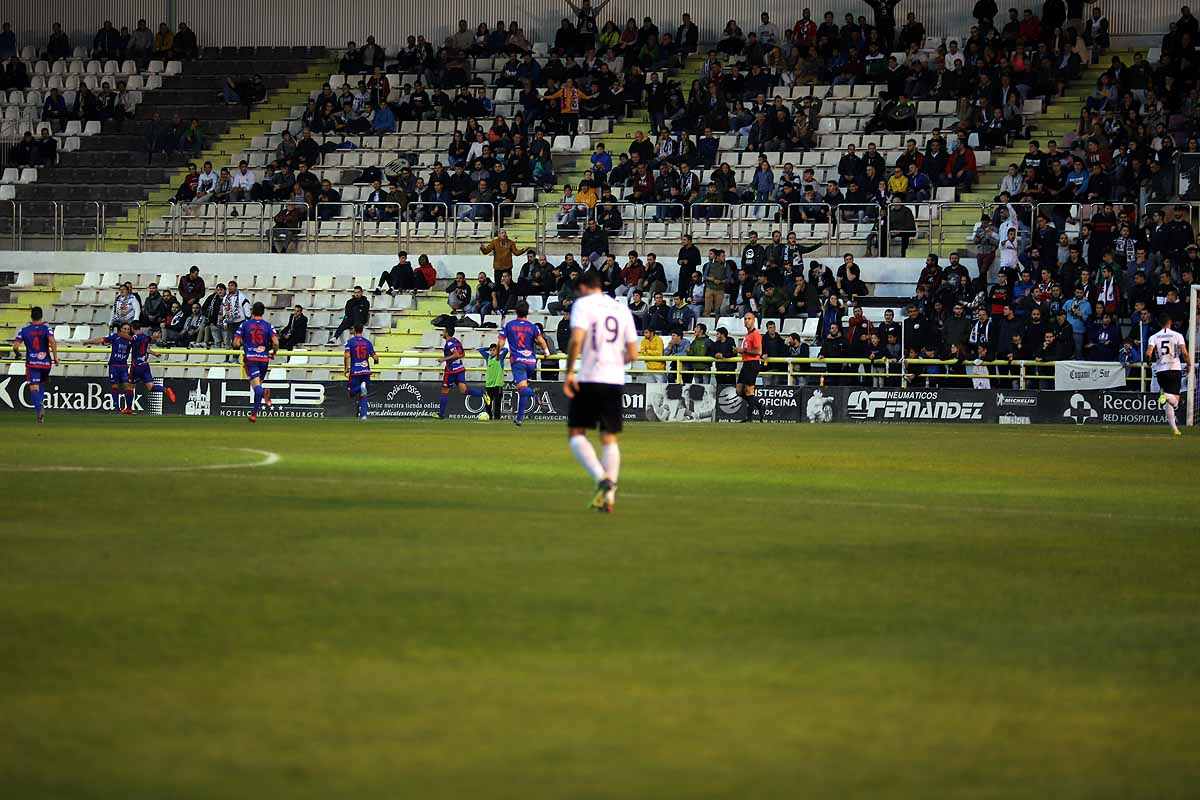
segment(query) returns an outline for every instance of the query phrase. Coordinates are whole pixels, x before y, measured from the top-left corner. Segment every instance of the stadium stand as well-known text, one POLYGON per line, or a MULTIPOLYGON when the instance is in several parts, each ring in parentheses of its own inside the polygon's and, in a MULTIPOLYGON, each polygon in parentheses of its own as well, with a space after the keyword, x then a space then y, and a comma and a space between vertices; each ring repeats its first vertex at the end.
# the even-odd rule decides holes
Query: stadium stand
MULTIPOLYGON (((60 144, 49 158, 34 148, 27 164, 9 154, 0 199, 19 201, 21 236, 84 237, 111 241, 116 246, 134 241, 130 228, 137 223, 139 202, 147 204, 139 216, 156 214, 155 207, 176 196, 187 179, 180 172, 188 162, 226 158, 224 153, 209 146, 229 140, 238 123, 272 111, 271 101, 313 62, 325 58, 324 48, 294 47, 195 48, 126 53, 127 43, 109 60, 92 59, 84 47, 75 47, 71 56, 54 59, 49 52, 25 46, 13 72, 27 77, 6 78, 5 136, 16 138, 48 128, 60 144), (56 112, 55 100, 61 96, 63 102, 56 112)), ((0 235, 13 235, 14 218, 0 217, 0 235)))
MULTIPOLYGON (((605 25, 595 33, 564 27, 552 42, 529 42, 516 21, 504 29, 462 24, 438 48, 416 35, 398 47, 368 43, 334 54, 307 48, 202 48, 196 61, 129 76, 163 81, 143 94, 133 121, 199 117, 206 139, 197 159, 175 152, 146 168, 144 137, 114 131, 115 121, 61 149, 57 166, 39 169, 36 183, 6 169, 13 239, 91 231, 85 219, 72 227, 37 213, 37 201, 120 203, 95 245, 109 249, 332 253, 429 252, 440 270, 436 287, 373 296, 369 329, 401 347, 434 347, 428 320, 448 310, 483 326, 501 321, 478 296, 480 271, 494 310, 525 296, 546 330, 557 330, 570 300, 572 267, 606 269, 611 290, 630 301, 639 288, 648 307, 680 291, 691 315, 638 307, 640 321, 667 334, 685 319, 738 332, 733 320, 748 307, 820 352, 846 317, 855 322, 847 352, 866 353, 872 331, 903 327, 908 307, 935 332, 914 351, 977 352, 979 316, 1025 330, 1034 315, 1060 327, 1055 356, 1118 358, 1119 340, 1139 327, 1142 309, 1179 313, 1196 272, 1197 114, 1193 101, 1196 22, 1188 11, 1152 51, 1114 48, 1102 7, 1080 30, 1029 13, 933 38, 912 14, 893 32, 858 18, 802 17, 782 30, 773 22, 731 22, 719 40, 703 43, 688 20, 605 25), (512 266, 512 290, 496 286, 505 264, 475 254, 502 229, 536 254, 512 266), (200 200, 178 192, 181 182, 220 180, 226 168, 230 184, 200 200), (247 88, 232 77, 260 73, 268 103, 240 103, 247 88), (176 172, 188 161, 212 161, 214 178, 176 172), (450 286, 449 262, 467 275, 471 298, 450 286), (657 252, 663 273, 653 274, 647 253, 657 252), (242 161, 255 180, 236 181, 242 161), (1116 343, 1105 314, 1115 316, 1116 343)), ((241 284, 278 311, 298 301, 312 311, 310 342, 325 342, 353 285, 375 288, 374 274, 329 275, 261 271, 241 284)), ((115 285, 127 279, 143 294, 151 278, 171 286, 177 274, 89 274, 54 307, 67 325, 101 326, 115 285)), ((991 355, 1013 346, 1012 338, 986 328, 991 355)), ((1020 352, 1032 358, 1044 343, 1024 341, 1020 352)), ((229 276, 205 267, 205 283, 229 276)))

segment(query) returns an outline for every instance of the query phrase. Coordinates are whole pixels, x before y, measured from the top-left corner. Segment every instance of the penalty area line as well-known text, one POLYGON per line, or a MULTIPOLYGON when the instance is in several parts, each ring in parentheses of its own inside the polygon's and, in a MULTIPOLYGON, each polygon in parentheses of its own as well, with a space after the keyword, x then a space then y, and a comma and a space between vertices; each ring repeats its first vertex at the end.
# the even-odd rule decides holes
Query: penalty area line
MULTIPOLYGON (((256 455, 259 460, 248 462, 194 465, 161 466, 154 469, 154 473, 208 471, 268 467, 281 462, 281 455, 272 451, 248 448, 220 448, 226 450, 256 455)), ((70 473, 93 472, 118 473, 144 473, 145 469, 120 467, 72 465, 33 465, 17 466, 0 464, 0 472, 57 472, 70 473)))

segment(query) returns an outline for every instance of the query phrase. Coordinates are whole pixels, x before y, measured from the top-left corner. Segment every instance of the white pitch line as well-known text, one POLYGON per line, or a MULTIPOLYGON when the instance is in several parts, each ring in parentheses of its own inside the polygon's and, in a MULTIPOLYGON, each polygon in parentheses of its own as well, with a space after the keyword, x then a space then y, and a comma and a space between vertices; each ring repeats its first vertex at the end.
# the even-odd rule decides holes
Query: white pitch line
MULTIPOLYGON (((279 462, 281 458, 276 452, 247 448, 227 448, 234 451, 254 454, 262 457, 258 461, 246 463, 165 466, 153 468, 155 473, 205 471, 267 467, 279 462)), ((77 472, 134 473, 143 474, 148 470, 140 468, 70 465, 34 465, 22 466, 0 465, 0 472, 77 472)))

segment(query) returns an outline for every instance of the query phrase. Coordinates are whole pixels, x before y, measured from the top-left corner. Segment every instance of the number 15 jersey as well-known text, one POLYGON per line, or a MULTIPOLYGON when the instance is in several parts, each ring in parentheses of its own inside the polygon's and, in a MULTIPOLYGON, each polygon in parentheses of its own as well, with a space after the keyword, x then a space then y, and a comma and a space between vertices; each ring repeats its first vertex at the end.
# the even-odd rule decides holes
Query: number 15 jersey
POLYGON ((636 344, 638 339, 633 316, 626 305, 605 294, 599 292, 579 297, 571 306, 570 325, 572 331, 579 329, 584 330, 584 337, 577 374, 579 382, 623 385, 625 381, 625 355, 628 344, 636 344))

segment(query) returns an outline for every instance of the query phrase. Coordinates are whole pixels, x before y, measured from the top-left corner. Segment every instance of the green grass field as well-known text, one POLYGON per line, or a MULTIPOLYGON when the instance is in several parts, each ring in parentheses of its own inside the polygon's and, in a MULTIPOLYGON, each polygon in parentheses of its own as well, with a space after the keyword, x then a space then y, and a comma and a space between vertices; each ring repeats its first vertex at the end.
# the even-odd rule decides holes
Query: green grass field
POLYGON ((585 511, 590 487, 566 450, 561 425, 398 422, 70 417, 58 414, 39 429, 28 415, 0 417, 5 498, 0 537, 0 787, 11 798, 881 798, 1195 798, 1200 781, 1200 522, 1194 490, 1200 436, 1172 439, 1163 428, 631 425, 623 442, 622 494, 612 517, 585 511), (279 461, 259 467, 161 470, 267 460, 234 447, 272 451, 279 461))

